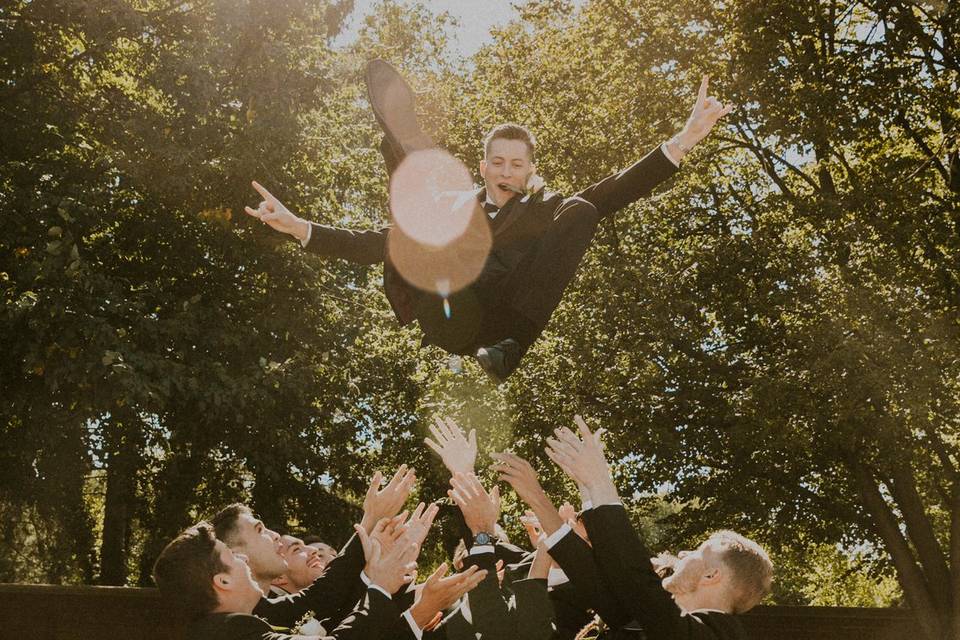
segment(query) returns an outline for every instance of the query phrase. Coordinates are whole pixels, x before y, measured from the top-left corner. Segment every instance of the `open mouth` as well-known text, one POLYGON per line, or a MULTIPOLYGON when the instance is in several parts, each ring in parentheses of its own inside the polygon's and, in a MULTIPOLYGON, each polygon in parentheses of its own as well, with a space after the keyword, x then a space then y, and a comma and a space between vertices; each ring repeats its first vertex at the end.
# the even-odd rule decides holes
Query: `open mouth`
POLYGON ((310 568, 322 568, 323 566, 323 562, 319 559, 315 559, 308 562, 307 565, 310 568))
POLYGON ((522 193, 522 189, 516 186, 509 184, 505 183, 501 183, 497 185, 500 190, 515 193, 522 193))

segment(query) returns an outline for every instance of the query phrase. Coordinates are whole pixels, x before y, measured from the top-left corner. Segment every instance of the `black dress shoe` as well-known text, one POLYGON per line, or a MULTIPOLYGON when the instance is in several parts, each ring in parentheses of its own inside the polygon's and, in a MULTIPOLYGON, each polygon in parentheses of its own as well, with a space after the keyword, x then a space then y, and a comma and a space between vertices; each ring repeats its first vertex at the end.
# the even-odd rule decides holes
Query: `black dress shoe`
POLYGON ((386 135, 387 142, 393 149, 396 156, 401 159, 412 152, 434 147, 433 141, 420 128, 417 122, 415 107, 415 97, 410 87, 393 67, 383 60, 375 59, 367 64, 365 78, 369 100, 377 122, 386 135))
POLYGON ((483 371, 498 384, 503 382, 516 370, 523 355, 523 351, 516 340, 509 338, 499 342, 494 345, 478 349, 475 356, 483 371))

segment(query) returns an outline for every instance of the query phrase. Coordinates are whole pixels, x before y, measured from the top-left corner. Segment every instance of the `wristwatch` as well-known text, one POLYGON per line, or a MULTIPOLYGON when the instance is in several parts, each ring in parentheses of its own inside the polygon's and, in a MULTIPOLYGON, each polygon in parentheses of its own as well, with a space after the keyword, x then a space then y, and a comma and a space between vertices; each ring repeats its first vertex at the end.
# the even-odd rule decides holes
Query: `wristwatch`
POLYGON ((494 536, 491 534, 484 531, 480 531, 475 535, 474 540, 474 546, 490 545, 494 543, 494 536))

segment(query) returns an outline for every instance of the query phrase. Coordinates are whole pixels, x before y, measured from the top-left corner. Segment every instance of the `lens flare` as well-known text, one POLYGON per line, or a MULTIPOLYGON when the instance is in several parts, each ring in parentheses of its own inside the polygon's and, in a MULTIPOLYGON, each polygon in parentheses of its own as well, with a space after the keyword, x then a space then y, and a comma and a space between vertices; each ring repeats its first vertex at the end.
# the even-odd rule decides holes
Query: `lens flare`
POLYGON ((458 238, 468 230, 473 214, 475 200, 470 193, 473 187, 471 176, 465 165, 445 151, 438 149, 429 149, 412 153, 403 160, 390 179, 390 207, 394 222, 408 237, 422 244, 437 246, 444 246, 458 238))

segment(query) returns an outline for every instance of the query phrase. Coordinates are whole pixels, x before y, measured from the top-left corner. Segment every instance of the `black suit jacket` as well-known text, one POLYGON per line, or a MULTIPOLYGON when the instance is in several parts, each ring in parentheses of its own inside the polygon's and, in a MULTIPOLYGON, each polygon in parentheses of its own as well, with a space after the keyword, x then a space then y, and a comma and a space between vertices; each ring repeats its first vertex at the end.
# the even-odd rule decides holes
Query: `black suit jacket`
POLYGON ((736 616, 722 613, 702 613, 683 615, 671 596, 662 586, 660 577, 654 572, 650 560, 652 555, 643 543, 630 522, 623 505, 603 505, 584 512, 583 517, 602 578, 609 584, 620 603, 642 626, 649 640, 740 640, 747 637, 736 616))
MULTIPOLYGON (((290 640, 303 636, 291 636, 289 630, 272 626, 258 616, 239 613, 214 613, 199 619, 189 627, 185 637, 189 640, 290 640)), ((375 589, 369 589, 357 608, 340 623, 326 638, 333 640, 376 640, 388 638, 394 622, 400 613, 391 600, 375 589)))
POLYGON ((361 580, 360 575, 365 563, 365 559, 359 538, 352 536, 338 557, 332 560, 324 573, 309 586, 297 593, 275 598, 262 598, 252 613, 266 620, 269 624, 282 627, 292 627, 308 612, 313 612, 313 617, 320 621, 331 620, 333 624, 324 624, 325 629, 333 627, 347 616, 367 589, 361 580))
MULTIPOLYGON (((378 230, 350 230, 312 223, 310 240, 305 249, 322 256, 343 259, 360 264, 373 264, 384 262, 384 287, 386 295, 401 325, 405 325, 415 319, 414 304, 422 292, 405 281, 389 262, 386 249, 389 227, 378 230)), ((488 282, 500 277, 518 264, 524 255, 552 223, 557 210, 565 198, 557 194, 547 193, 529 197, 514 196, 501 210, 492 228, 493 246, 479 281, 488 282)), ((677 169, 659 146, 633 165, 590 186, 574 195, 593 204, 602 219, 645 196, 675 173, 677 169)), ((485 196, 482 189, 475 193, 479 200, 485 196)))

